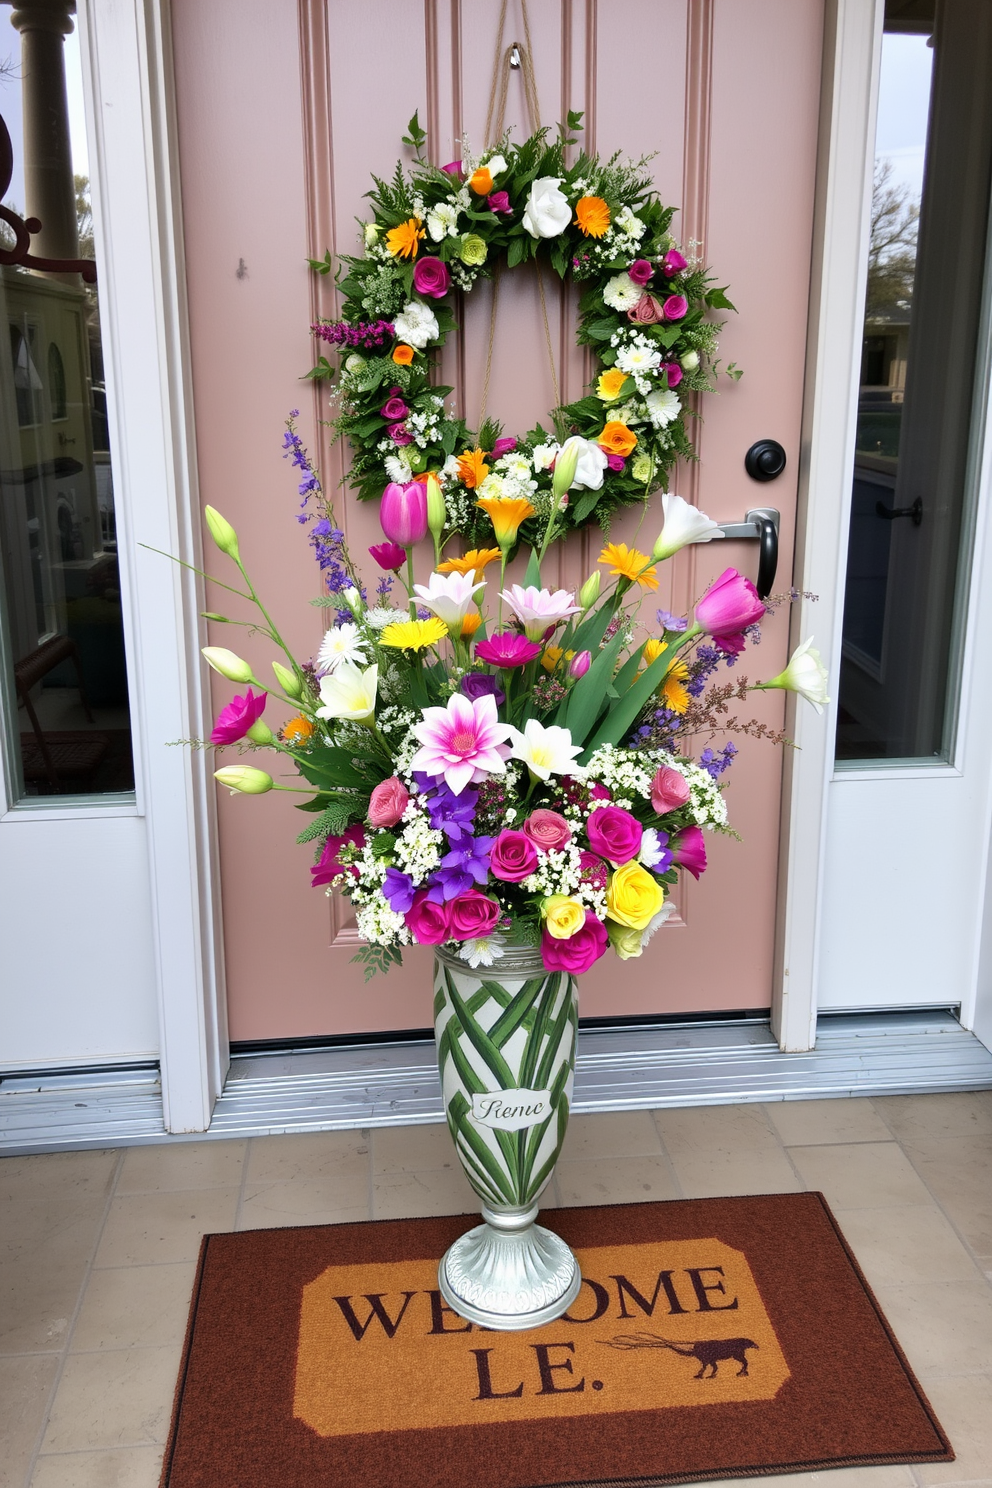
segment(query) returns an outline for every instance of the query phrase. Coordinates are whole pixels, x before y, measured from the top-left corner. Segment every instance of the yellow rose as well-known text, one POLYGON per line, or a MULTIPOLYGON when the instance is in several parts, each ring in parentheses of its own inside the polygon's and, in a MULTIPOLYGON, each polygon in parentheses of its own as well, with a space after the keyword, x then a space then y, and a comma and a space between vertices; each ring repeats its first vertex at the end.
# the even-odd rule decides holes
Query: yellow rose
POLYGON ((485 262, 487 255, 487 246, 483 238, 476 234, 469 234, 463 238, 459 252, 459 256, 466 265, 480 265, 485 262))
POLYGON ((585 924, 586 909, 580 902, 572 898, 560 894, 550 896, 543 901, 542 910, 547 931, 554 938, 562 940, 570 939, 585 924))
POLYGON ((612 948, 619 958, 623 960, 639 957, 642 953, 642 931, 625 925, 618 924, 608 919, 606 924, 610 942, 612 948))
POLYGON ((631 861, 618 868, 612 875, 607 891, 606 903, 609 916, 619 923, 640 931, 645 929, 664 904, 665 889, 651 874, 635 861, 631 861))

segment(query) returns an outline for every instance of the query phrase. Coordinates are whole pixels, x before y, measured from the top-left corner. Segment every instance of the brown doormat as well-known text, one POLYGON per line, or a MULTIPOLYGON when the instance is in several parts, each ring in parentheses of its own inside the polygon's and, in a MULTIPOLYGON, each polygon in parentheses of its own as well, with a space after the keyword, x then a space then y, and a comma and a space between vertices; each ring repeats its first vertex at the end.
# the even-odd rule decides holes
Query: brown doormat
POLYGON ((820 1194, 808 1193, 555 1210, 549 1222, 579 1255, 585 1285, 567 1317, 535 1331, 502 1334, 470 1326, 443 1305, 437 1286, 437 1262, 447 1245, 479 1219, 467 1216, 208 1235, 203 1243, 162 1483, 173 1488, 533 1488, 546 1485, 654 1485, 855 1465, 953 1460, 952 1450, 820 1194))

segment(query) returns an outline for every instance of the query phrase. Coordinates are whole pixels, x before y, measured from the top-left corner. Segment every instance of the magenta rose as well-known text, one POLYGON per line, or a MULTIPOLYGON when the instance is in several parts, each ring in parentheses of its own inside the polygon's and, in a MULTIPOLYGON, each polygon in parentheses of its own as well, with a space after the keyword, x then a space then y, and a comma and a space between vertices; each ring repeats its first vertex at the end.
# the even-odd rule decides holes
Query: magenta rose
MULTIPOLYGON (((696 607, 696 621, 728 650, 733 649, 724 643, 729 640, 735 643, 739 633, 762 618, 766 608, 750 581, 733 568, 727 568, 710 586, 696 607)), ((733 655, 744 645, 742 640, 734 649, 733 655)))
POLYGON ((545 852, 558 851, 571 840, 572 833, 569 824, 565 818, 553 810, 540 808, 533 811, 523 824, 523 831, 534 844, 545 852))
POLYGON ((450 905, 435 903, 428 898, 427 890, 420 890, 415 894, 412 906, 405 916, 406 925, 418 944, 440 944, 451 938, 450 917, 450 905))
POLYGON ((450 162, 442 167, 442 171, 462 179, 463 175, 463 162, 460 160, 450 162))
POLYGON ((413 436, 407 429, 405 424, 401 422, 397 422, 387 427, 387 432, 389 436, 397 446, 405 446, 413 443, 413 436))
POLYGON ((651 293, 645 292, 635 306, 628 310, 627 315, 628 320, 636 324, 651 324, 663 322, 666 318, 666 312, 659 301, 651 293))
POLYGON ((683 377, 683 368, 677 363, 665 363, 661 369, 667 374, 667 382, 669 389, 674 389, 681 381, 683 377))
POLYGON ((312 877, 312 887, 327 885, 342 872, 349 871, 357 878, 357 872, 355 865, 346 870, 339 860, 341 851, 347 845, 353 845, 361 849, 365 843, 365 830, 359 823, 347 828, 344 834, 330 837, 326 840, 320 860, 310 870, 312 877))
POLYGON ((461 939, 473 939, 490 935, 495 929, 502 914, 499 903, 476 889, 471 889, 453 899, 448 905, 451 935, 461 939))
POLYGON ((493 446, 492 454, 494 459, 498 459, 516 450, 517 446, 517 442, 516 438, 506 436, 496 440, 493 446))
POLYGON ((509 200, 508 194, 504 189, 490 194, 487 198, 487 204, 491 211, 497 214, 506 215, 512 215, 512 211, 509 200))
POLYGON ((505 828, 497 837, 491 851, 490 869, 495 878, 508 882, 521 882, 536 870, 538 863, 537 850, 530 838, 522 831, 505 828))
POLYGON ((668 766, 660 766, 652 780, 650 789, 652 806, 659 816, 680 808, 688 802, 690 795, 690 788, 685 778, 678 770, 668 766))
POLYGON ((605 860, 589 850, 582 850, 580 854, 581 881, 593 885, 605 892, 609 877, 609 868, 605 860))
POLYGON ((687 314, 688 304, 685 296, 674 294, 665 299, 663 307, 665 318, 670 321, 680 320, 687 314))
POLYGON ((380 414, 391 424, 405 419, 409 413, 409 409, 402 398, 398 396, 390 396, 380 410, 380 414))
POLYGON ((663 268, 667 277, 673 277, 684 270, 687 266, 687 259, 677 250, 671 249, 665 256, 663 260, 663 268))
POLYGON ((707 867, 707 858, 703 833, 700 827, 694 825, 686 828, 674 835, 670 840, 669 846, 672 852, 673 862, 684 868, 698 880, 707 867))
POLYGON ((642 824, 627 810, 612 805, 598 808, 591 814, 586 823, 586 832, 592 850, 619 867, 635 857, 640 849, 643 833, 642 824))
POLYGON ((612 800, 612 795, 608 788, 600 782, 595 782, 589 789, 589 795, 591 800, 604 800, 608 801, 612 800))
POLYGON ((608 454, 607 457, 608 468, 612 471, 619 473, 623 472, 626 463, 623 457, 615 454, 608 454))
POLYGON ((398 777, 393 776, 377 785, 371 794, 368 816, 370 823, 377 828, 388 828, 399 822, 409 802, 409 793, 398 777))
POLYGON ((628 275, 635 284, 642 286, 646 285, 654 275, 654 268, 648 259, 641 258, 634 261, 628 269, 628 275))
POLYGON ((450 271, 445 263, 436 257, 426 256, 417 260, 413 275, 413 288, 418 294, 440 299, 449 291, 451 280, 450 271))
POLYGON ((557 940, 545 930, 542 935, 541 953, 545 968, 550 971, 564 971, 574 975, 580 975, 589 970, 604 953, 608 944, 608 935, 605 925, 591 911, 587 910, 583 926, 569 939, 557 940))

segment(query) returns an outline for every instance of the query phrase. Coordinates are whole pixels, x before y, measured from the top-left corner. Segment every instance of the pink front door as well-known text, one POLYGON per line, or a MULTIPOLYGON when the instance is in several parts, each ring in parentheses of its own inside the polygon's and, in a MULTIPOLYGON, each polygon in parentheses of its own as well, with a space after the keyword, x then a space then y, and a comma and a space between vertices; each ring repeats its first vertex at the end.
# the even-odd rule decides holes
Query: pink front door
MULTIPOLYGON (((331 490, 343 474, 342 451, 325 447, 326 397, 298 379, 313 360, 309 323, 333 309, 333 285, 309 274, 304 258, 358 250, 355 225, 372 174, 390 175, 414 108, 427 128, 435 161, 458 156, 461 135, 482 146, 500 7, 480 0, 363 0, 172 0, 179 131, 201 496, 235 522, 252 576, 299 655, 316 650, 321 614, 308 605, 320 584, 295 513, 295 482, 281 455, 282 422, 291 407, 331 490)), ((741 521, 749 506, 771 504, 783 511, 778 589, 787 589, 791 572, 804 362, 823 11, 822 0, 635 0, 619 8, 586 0, 529 0, 541 120, 554 125, 569 109, 583 111, 586 149, 653 155, 653 175, 662 198, 682 208, 673 227, 684 244, 695 239, 739 309, 722 334, 721 359, 744 367, 744 378, 705 399, 697 437, 700 464, 681 470, 674 487, 719 521, 741 521), (757 486, 743 471, 744 451, 766 436, 785 446, 790 466, 774 485, 757 486)), ((364 986, 348 906, 309 889, 310 850, 294 844, 301 820, 283 797, 231 798, 219 802, 230 1030, 235 1041, 427 1027, 432 1019, 428 950, 407 953, 404 968, 364 986)), ((727 802, 741 840, 710 839, 710 872, 678 891, 678 912, 639 961, 604 960, 582 983, 584 1017, 766 1008, 770 1003, 782 760, 779 748, 740 737, 727 802)), ((537 284, 528 271, 502 280, 488 407, 510 433, 547 420, 553 397, 537 284)), ((471 425, 477 422, 489 334, 489 299, 481 287, 465 310, 462 336, 446 353, 445 375, 471 425)), ((724 540, 680 555, 659 605, 683 611, 728 562, 754 575, 756 546, 724 540)), ((574 296, 548 286, 549 327, 565 402, 580 395, 586 371, 574 344, 574 296)), ((780 671, 787 653, 785 610, 765 624, 762 648, 745 659, 753 679, 780 671)), ((338 512, 356 554, 380 536, 374 510, 342 495, 338 512)), ((596 560, 598 537, 586 532, 563 558, 561 581, 580 582, 596 560)), ((506 118, 518 139, 529 133, 519 72, 511 78, 506 118)), ((781 726, 781 701, 762 693, 737 712, 781 726)), ((523 39, 517 0, 510 0, 505 39, 523 39)), ((641 529, 649 544, 662 522, 656 497, 641 529)), ((246 640, 242 648, 265 674, 270 658, 262 645, 246 640)), ((637 519, 628 517, 610 536, 630 541, 637 519)), ((214 644, 231 644, 231 632, 216 626, 214 644)))

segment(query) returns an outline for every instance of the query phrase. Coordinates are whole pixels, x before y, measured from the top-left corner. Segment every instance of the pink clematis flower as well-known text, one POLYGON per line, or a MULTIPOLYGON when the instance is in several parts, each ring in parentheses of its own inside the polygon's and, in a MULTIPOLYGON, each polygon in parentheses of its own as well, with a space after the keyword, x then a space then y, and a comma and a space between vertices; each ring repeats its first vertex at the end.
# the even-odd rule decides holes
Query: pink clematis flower
POLYGON ((479 642, 475 649, 476 655, 479 659, 503 669, 508 669, 524 665, 533 660, 540 654, 542 648, 539 643, 530 641, 515 632, 504 631, 495 633, 490 639, 479 642))
POLYGON ((249 686, 244 697, 235 696, 230 703, 223 708, 210 735, 210 743, 217 745, 231 744, 243 738, 261 715, 266 705, 267 693, 253 694, 249 686))
POLYGON ((703 832, 700 827, 694 825, 685 828, 670 839, 669 846, 672 852, 672 860, 692 874, 697 880, 707 867, 707 859, 703 832))
POLYGON ((519 620, 528 639, 533 642, 540 641, 548 630, 552 629, 572 614, 581 613, 581 607, 574 604, 574 594, 566 590, 550 591, 532 586, 525 588, 519 585, 513 585, 501 595, 519 620))
POLYGON ((446 707, 429 707, 423 710, 423 720, 412 729, 422 746, 409 764, 412 771, 421 770, 433 778, 442 777, 456 796, 470 783, 479 783, 491 774, 503 774, 509 749, 505 742, 511 732, 510 726, 499 721, 495 700, 490 694, 471 701, 459 692, 450 698, 446 707))

